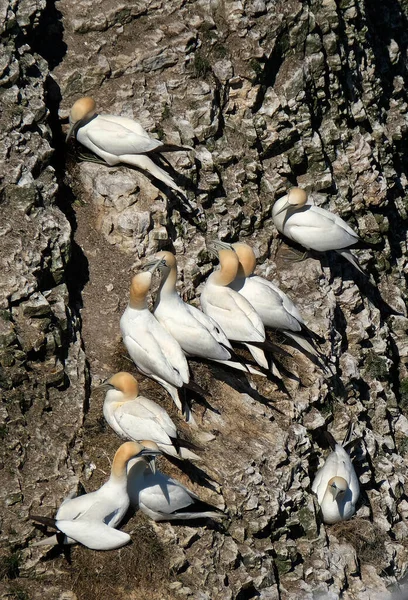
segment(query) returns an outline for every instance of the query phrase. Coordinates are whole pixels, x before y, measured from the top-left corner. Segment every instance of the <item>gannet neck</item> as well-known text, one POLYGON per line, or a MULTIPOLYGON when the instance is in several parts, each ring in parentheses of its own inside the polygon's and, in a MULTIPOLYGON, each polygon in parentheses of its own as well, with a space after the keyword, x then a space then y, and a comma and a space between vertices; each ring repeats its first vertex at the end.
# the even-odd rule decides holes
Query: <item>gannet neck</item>
POLYGON ((147 295, 150 287, 152 276, 151 272, 143 272, 134 276, 131 283, 129 304, 130 308, 138 310, 142 310, 147 308, 147 295))
POLYGON ((121 397, 122 401, 125 401, 135 399, 139 394, 139 386, 137 381, 130 373, 124 372, 120 372, 112 376, 107 382, 117 390, 122 393, 121 397))
POLYGON ((120 446, 115 455, 112 463, 110 480, 117 482, 126 482, 126 469, 128 461, 133 457, 139 455, 143 450, 143 446, 136 442, 126 442, 120 446))
POLYGON ((159 292, 165 294, 173 294, 176 292, 177 272, 177 263, 176 258, 171 252, 163 251, 156 254, 157 258, 160 259, 160 258, 165 259, 166 267, 160 269, 162 273, 162 277, 160 285, 159 292))
POLYGON ((221 249, 219 251, 220 269, 212 274, 212 280, 216 285, 223 286, 227 286, 234 281, 237 275, 239 264, 238 255, 232 250, 221 249))
POLYGON ((256 266, 256 259, 255 254, 252 248, 247 244, 239 242, 232 245, 238 257, 240 265, 238 271, 237 277, 239 278, 248 277, 253 274, 256 266))

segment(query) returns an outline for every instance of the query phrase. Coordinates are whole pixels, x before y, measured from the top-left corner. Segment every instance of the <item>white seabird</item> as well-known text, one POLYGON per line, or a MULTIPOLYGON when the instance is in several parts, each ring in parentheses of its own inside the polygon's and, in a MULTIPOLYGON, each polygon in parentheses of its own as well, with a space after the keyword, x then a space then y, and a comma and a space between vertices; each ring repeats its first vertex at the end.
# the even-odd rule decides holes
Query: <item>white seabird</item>
POLYGON ((302 349, 317 357, 317 351, 304 337, 309 331, 298 309, 292 301, 280 288, 270 281, 264 278, 253 274, 256 266, 256 259, 253 249, 247 244, 240 242, 231 245, 237 254, 240 263, 236 277, 229 287, 238 292, 247 299, 259 315, 265 327, 280 330, 295 341, 302 349))
POLYGON ((156 139, 150 137, 140 124, 132 119, 126 117, 107 114, 101 115, 97 114, 95 101, 90 97, 83 97, 76 101, 71 109, 69 118, 70 126, 67 141, 72 134, 84 146, 100 157, 109 165, 116 165, 120 163, 124 163, 141 168, 174 190, 184 195, 183 191, 178 187, 170 175, 151 160, 148 155, 164 152, 192 150, 192 148, 163 143, 156 139))
POLYGON ((203 518, 210 518, 217 519, 225 517, 224 513, 208 503, 201 501, 197 495, 176 480, 165 475, 159 471, 153 472, 147 462, 143 459, 137 459, 128 464, 128 492, 131 505, 141 510, 155 521, 189 520, 203 518))
MULTIPOLYGON (((265 369, 269 368, 267 359, 262 348, 266 344, 265 329, 260 317, 252 305, 241 295, 229 287, 236 277, 239 266, 238 256, 230 247, 230 245, 216 240, 212 245, 218 250, 220 269, 212 273, 208 278, 201 294, 200 301, 203 311, 221 326, 229 340, 243 343, 248 348, 256 362, 265 369)), ((276 376, 281 376, 273 364, 273 371, 276 376)))
POLYGON ((272 216, 275 225, 280 232, 293 241, 303 246, 308 250, 323 252, 333 250, 345 258, 362 273, 365 274, 357 260, 348 248, 360 241, 358 236, 343 219, 327 210, 307 203, 308 197, 305 190, 296 187, 289 190, 288 194, 276 201, 273 207, 272 216))
POLYGON ((153 401, 139 394, 139 386, 137 380, 128 372, 119 372, 106 381, 102 386, 108 386, 103 407, 103 413, 106 420, 119 437, 139 442, 145 439, 155 442, 161 451, 173 457, 186 459, 199 460, 201 458, 182 444, 189 446, 188 442, 178 438, 177 429, 166 410, 153 401))
POLYGON ((60 533, 34 544, 35 546, 80 543, 89 548, 97 550, 109 550, 118 548, 130 542, 130 537, 127 533, 115 529, 123 519, 129 507, 129 497, 127 491, 127 465, 131 458, 138 456, 147 456, 153 458, 160 453, 159 449, 151 446, 147 448, 140 444, 133 442, 125 442, 117 451, 113 460, 109 480, 97 491, 73 498, 66 499, 61 505, 54 519, 32 516, 31 518, 37 522, 47 524, 51 523, 60 533))
POLYGON ((183 350, 187 357, 193 356, 218 362, 242 371, 264 376, 264 374, 251 367, 236 361, 231 360, 234 353, 231 345, 221 326, 210 317, 198 309, 184 302, 176 291, 177 271, 177 265, 176 258, 171 252, 163 251, 155 255, 153 264, 161 260, 157 267, 161 274, 161 282, 153 312, 155 317, 178 342, 183 350))
POLYGON ((312 491, 316 493, 321 510, 324 522, 330 524, 350 519, 354 513, 356 504, 360 494, 359 482, 349 455, 343 445, 337 443, 330 434, 330 440, 333 450, 327 458, 323 466, 318 470, 312 485, 312 491))
POLYGON ((153 272, 145 271, 134 276, 131 283, 129 303, 120 320, 120 326, 124 343, 130 356, 140 372, 160 383, 171 395, 176 405, 185 415, 187 422, 194 423, 194 419, 186 401, 183 406, 179 396, 178 390, 190 382, 190 374, 186 358, 178 342, 162 326, 148 309, 147 300, 147 295, 150 288, 153 272))

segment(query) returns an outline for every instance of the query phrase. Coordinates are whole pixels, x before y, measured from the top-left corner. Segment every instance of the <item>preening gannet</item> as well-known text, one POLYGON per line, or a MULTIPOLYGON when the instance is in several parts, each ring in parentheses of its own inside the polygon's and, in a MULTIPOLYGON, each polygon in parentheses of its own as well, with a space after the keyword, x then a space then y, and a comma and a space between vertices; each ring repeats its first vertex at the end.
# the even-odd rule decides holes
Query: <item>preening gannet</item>
POLYGON ((233 353, 232 347, 227 337, 218 323, 198 309, 184 302, 176 291, 177 271, 176 257, 170 252, 163 251, 156 254, 151 264, 157 263, 161 276, 161 280, 154 310, 154 315, 161 324, 176 339, 187 356, 194 356, 209 360, 212 360, 243 371, 250 372, 263 376, 263 374, 249 366, 245 366, 239 362, 231 360, 233 353))
POLYGON ((100 157, 109 165, 124 163, 144 169, 157 179, 184 195, 183 191, 178 187, 170 175, 151 160, 147 155, 173 151, 192 150, 192 148, 163 143, 157 139, 151 138, 139 123, 130 118, 106 114, 102 115, 97 114, 95 100, 90 97, 83 97, 76 101, 71 109, 69 118, 70 126, 67 141, 72 134, 83 145, 100 157))
POLYGON ((147 295, 151 284, 152 272, 146 271, 134 276, 131 283, 129 303, 120 320, 120 326, 124 343, 131 357, 139 371, 158 382, 169 392, 179 410, 183 411, 188 422, 193 423, 194 419, 186 401, 183 407, 177 390, 190 382, 190 375, 186 358, 178 342, 166 331, 149 310, 147 304, 147 295))
POLYGON ((153 401, 139 394, 139 386, 137 381, 129 372, 119 372, 101 385, 109 387, 105 397, 103 408, 103 413, 106 420, 119 437, 136 441, 145 439, 154 441, 161 451, 172 456, 185 459, 200 460, 200 457, 182 445, 190 446, 187 442, 178 438, 177 429, 166 410, 153 401))
POLYGON ((308 198, 305 190, 296 187, 289 190, 288 194, 276 201, 273 207, 272 214, 273 220, 278 230, 290 239, 306 248, 321 252, 333 250, 345 258, 362 273, 365 275, 357 260, 347 248, 359 242, 359 237, 343 219, 327 210, 307 203, 308 198))
POLYGON ((343 445, 337 443, 332 436, 329 437, 333 450, 327 458, 323 466, 318 470, 312 485, 312 491, 316 493, 321 510, 324 522, 330 524, 340 521, 350 519, 354 513, 356 504, 359 497, 359 482, 349 455, 343 445))
POLYGON ((129 463, 128 468, 128 493, 132 506, 137 507, 155 521, 187 520, 202 518, 212 518, 217 519, 225 517, 224 513, 213 506, 200 500, 198 496, 180 483, 158 471, 153 472, 146 461, 138 459, 129 463))
POLYGON ((101 488, 94 492, 65 500, 61 505, 54 520, 40 517, 31 517, 35 521, 47 524, 51 521, 59 533, 33 545, 54 545, 58 543, 69 544, 78 542, 92 549, 99 550, 109 550, 118 548, 130 542, 130 536, 126 533, 115 529, 121 522, 129 507, 129 497, 127 491, 127 465, 130 459, 136 456, 147 456, 151 459, 160 453, 157 447, 153 447, 151 443, 148 448, 139 443, 127 442, 120 446, 116 453, 112 463, 110 478, 101 488))
POLYGON ((229 287, 238 292, 247 299, 259 315, 265 327, 281 330, 290 337, 302 348, 311 354, 318 355, 315 349, 303 336, 309 331, 300 313, 290 298, 273 283, 262 277, 253 275, 256 265, 256 259, 253 249, 247 244, 240 242, 231 245, 238 257, 240 265, 236 277, 229 287))

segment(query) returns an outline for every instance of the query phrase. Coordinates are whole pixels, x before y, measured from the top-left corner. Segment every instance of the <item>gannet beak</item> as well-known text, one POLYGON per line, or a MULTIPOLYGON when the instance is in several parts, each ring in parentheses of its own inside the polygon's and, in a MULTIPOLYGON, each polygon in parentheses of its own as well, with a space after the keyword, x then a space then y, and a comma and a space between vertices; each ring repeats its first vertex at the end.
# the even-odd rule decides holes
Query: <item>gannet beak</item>
POLYGON ((157 451, 152 449, 145 448, 141 453, 141 455, 146 457, 150 468, 153 474, 157 473, 156 472, 156 457, 162 454, 161 451, 157 451))
POLYGON ((293 206, 287 201, 283 207, 275 214, 275 217, 283 212, 289 208, 293 206))
POLYGON ((69 139, 73 133, 74 127, 75 127, 75 123, 73 124, 71 124, 67 134, 65 142, 66 141, 67 143, 69 139))
POLYGON ((209 251, 218 254, 219 251, 223 249, 226 250, 231 250, 235 251, 231 244, 224 242, 220 240, 212 240, 207 246, 209 251))
POLYGON ((156 270, 161 268, 162 267, 166 267, 167 265, 165 260, 161 258, 162 259, 152 261, 148 261, 148 262, 144 264, 144 270, 148 270, 149 271, 153 274, 156 270))
POLYGON ((109 382, 109 380, 105 380, 94 389, 99 389, 112 388, 115 386, 112 386, 109 382))

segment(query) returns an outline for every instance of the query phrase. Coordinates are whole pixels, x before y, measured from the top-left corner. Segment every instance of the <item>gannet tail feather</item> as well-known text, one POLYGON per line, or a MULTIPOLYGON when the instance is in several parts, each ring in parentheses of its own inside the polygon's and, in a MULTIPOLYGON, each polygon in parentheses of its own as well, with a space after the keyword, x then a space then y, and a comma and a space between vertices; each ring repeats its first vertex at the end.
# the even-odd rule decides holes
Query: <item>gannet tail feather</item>
POLYGON ((342 256, 347 260, 361 273, 366 277, 368 277, 368 274, 363 270, 358 261, 356 257, 352 254, 350 250, 346 249, 340 249, 335 251, 342 256))
POLYGON ((122 157, 122 162, 133 165, 142 169, 150 173, 152 176, 166 184, 167 186, 185 196, 185 194, 181 188, 179 188, 171 176, 163 169, 154 163, 148 156, 144 155, 138 155, 126 155, 122 157))
POLYGON ((192 147, 173 144, 167 143, 163 143, 163 144, 157 147, 150 151, 149 150, 149 154, 152 153, 164 153, 169 152, 188 151, 192 151, 193 149, 192 147))

